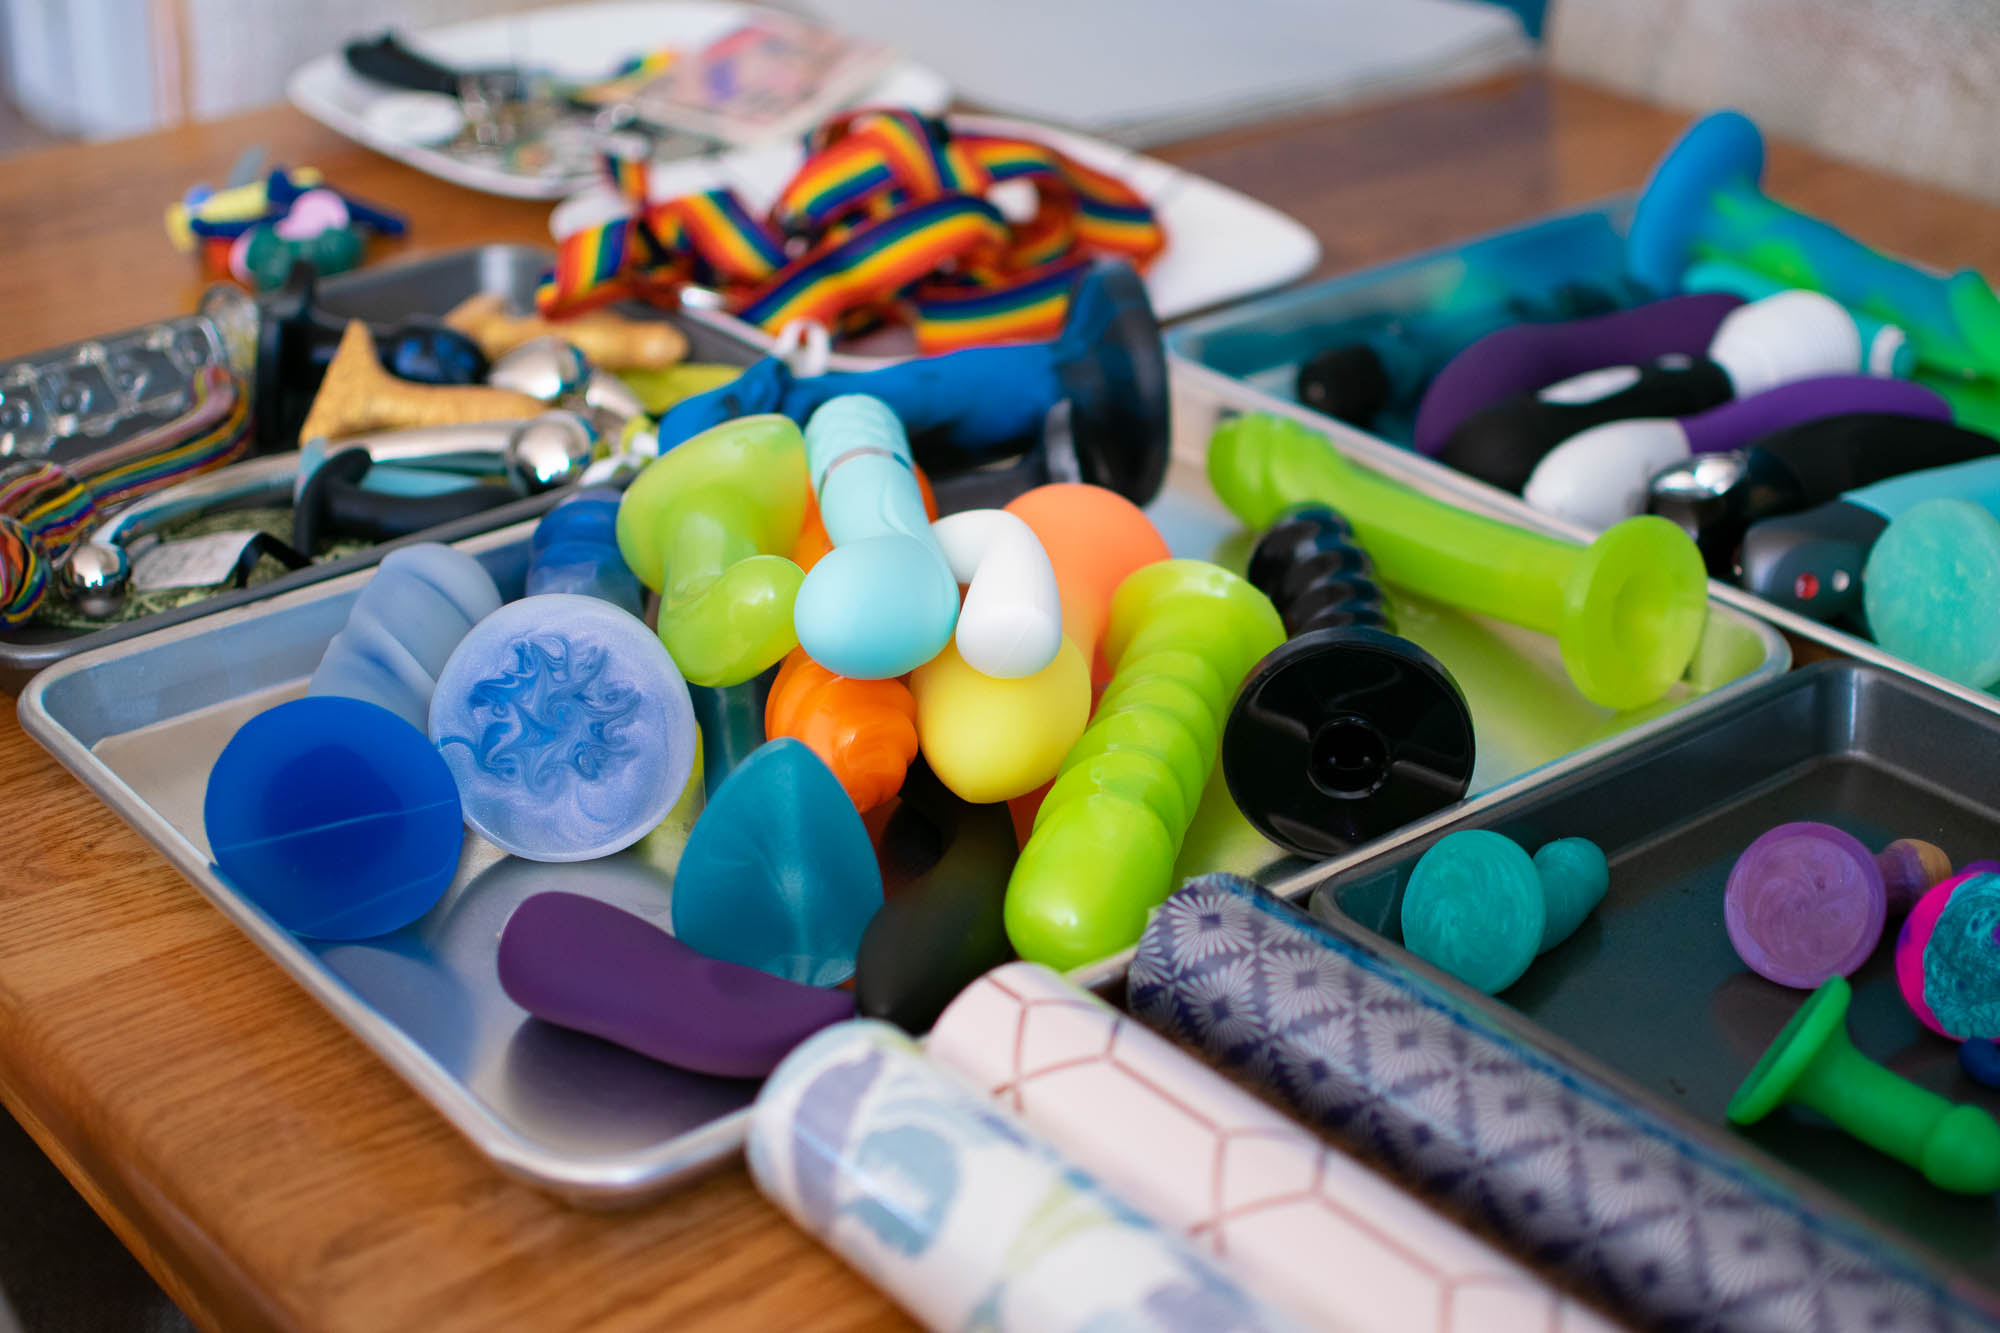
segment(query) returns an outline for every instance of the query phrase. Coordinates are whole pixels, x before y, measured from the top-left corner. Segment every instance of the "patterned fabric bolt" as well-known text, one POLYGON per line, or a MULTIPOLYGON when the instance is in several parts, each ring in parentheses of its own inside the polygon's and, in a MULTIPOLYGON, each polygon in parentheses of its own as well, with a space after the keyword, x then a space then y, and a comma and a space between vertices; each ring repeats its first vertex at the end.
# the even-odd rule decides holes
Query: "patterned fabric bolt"
POLYGON ((855 1266, 929 1328, 980 1333, 1257 1333, 1297 1327, 1257 1302, 1179 1238, 1166 1233, 920 1052, 914 1042, 887 1023, 859 1020, 824 1030, 798 1047, 769 1078, 755 1105, 748 1142, 749 1167, 759 1188, 808 1231, 855 1266))
POLYGON ((1041 965, 1019 962, 995 969, 960 995, 932 1028, 929 1056, 963 1075, 1164 1225, 1182 1230, 1195 1245, 1233 1265, 1255 1289, 1314 1326, 1350 1333, 1608 1333, 1615 1325, 1240 1088, 1132 1019, 1041 965))
POLYGON ((1213 875, 1192 881, 1171 897, 1147 928, 1129 977, 1131 1009, 1142 1021, 1246 1072, 1277 1101, 1462 1213, 1516 1242, 1528 1260, 1560 1269, 1649 1327, 1737 1333, 2000 1329, 2000 1317, 1919 1274, 1905 1261, 1657 1119, 1484 1022, 1445 991, 1325 928, 1238 876, 1213 875))

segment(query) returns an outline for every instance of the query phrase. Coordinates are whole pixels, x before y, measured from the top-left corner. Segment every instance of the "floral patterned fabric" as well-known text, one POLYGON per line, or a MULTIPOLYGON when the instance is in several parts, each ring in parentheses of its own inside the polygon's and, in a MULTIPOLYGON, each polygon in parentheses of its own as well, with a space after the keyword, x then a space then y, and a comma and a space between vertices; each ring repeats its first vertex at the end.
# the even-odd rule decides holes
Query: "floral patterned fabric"
POLYGON ((1171 897, 1149 925, 1129 975, 1130 1008, 1142 1021, 1244 1072, 1284 1106, 1511 1243, 1530 1261, 1557 1268, 1649 1327, 1769 1333, 1923 1330, 1931 1333, 2000 1327, 2000 1317, 1927 1280, 1908 1262, 1831 1219, 1811 1214, 1789 1193, 1505 1034, 1436 985, 1417 978, 1234 875, 1194 879, 1171 897))

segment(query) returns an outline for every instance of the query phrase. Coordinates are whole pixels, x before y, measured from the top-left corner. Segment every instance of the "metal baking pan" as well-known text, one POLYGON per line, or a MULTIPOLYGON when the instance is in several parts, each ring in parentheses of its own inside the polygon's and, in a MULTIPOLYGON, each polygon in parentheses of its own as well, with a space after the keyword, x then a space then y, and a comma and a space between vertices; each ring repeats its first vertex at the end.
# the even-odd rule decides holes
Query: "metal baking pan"
MULTIPOLYGON (((1832 661, 1813 664, 1640 743, 1504 796, 1445 813, 1280 888, 1311 890, 1311 912, 1337 930, 1399 942, 1400 897, 1416 859, 1448 832, 1467 827, 1494 829, 1532 849, 1553 838, 1578 835, 1599 843, 1611 862, 1611 891, 1596 913, 1497 999, 1445 981, 1471 1008, 1540 1043, 1550 1039, 1589 1076, 1615 1070, 1613 1082, 1697 1138, 1719 1144, 1748 1166, 1793 1184, 1815 1211, 1834 1211, 1948 1278, 1973 1284, 2000 1299, 2000 1201, 1947 1194, 1809 1113, 1782 1110, 1745 1131, 1728 1128, 1722 1116, 1729 1097, 1807 994, 1764 981, 1738 961, 1723 925, 1722 894, 1733 861, 1759 834, 1789 820, 1817 820, 1843 828, 1874 849, 1904 835, 1934 841, 1959 864, 2000 854, 2000 717, 1875 666, 1832 661)), ((1946 1097, 2000 1111, 2000 1094, 1963 1076, 1952 1045, 1923 1029, 1901 1001, 1892 973, 1893 921, 1873 959, 1856 975, 1848 1029, 1861 1052, 1946 1097)), ((1398 948, 1388 951, 1413 969, 1440 976, 1398 948)))
MULTIPOLYGON (((367 575, 359 571, 81 653, 38 675, 18 702, 23 727, 158 848, 214 903, 505 1170, 574 1200, 604 1205, 647 1197, 724 1158, 739 1146, 754 1085, 680 1073, 590 1038, 533 1023, 499 991, 492 960, 499 927, 523 895, 551 887, 592 894, 665 921, 673 864, 686 829, 671 826, 630 854, 571 867, 518 862, 473 837, 451 892, 423 921, 384 939, 333 945, 301 940, 278 928, 237 894, 210 864, 199 813, 209 769, 235 727, 256 711, 299 693, 367 575)), ((1447 663, 1466 690, 1479 740, 1475 790, 1502 790, 1636 741, 1680 719, 1717 708, 1788 668, 1788 649, 1770 628, 1725 607, 1711 608, 1711 678, 1680 686, 1657 708, 1619 715, 1587 703, 1568 685, 1554 640, 1405 599, 1397 604, 1404 630, 1447 663)), ((1209 489, 1196 456, 1178 457, 1151 512, 1176 553, 1242 565, 1249 539, 1209 489)), ((1235 810, 1218 778, 1186 841, 1179 874, 1226 869, 1276 883, 1310 868, 1261 839, 1235 810)), ((529 523, 462 542, 489 564, 505 593, 520 592, 529 523)))
MULTIPOLYGON (((531 308, 535 286, 552 262, 552 254, 535 247, 499 244, 466 249, 406 263, 360 270, 325 280, 318 288, 318 303, 332 314, 390 324, 415 315, 441 315, 467 297, 480 292, 500 292, 519 308, 531 308)), ((398 541, 322 562, 250 588, 229 590, 189 605, 92 630, 31 625, 0 633, 0 690, 16 695, 35 672, 75 654, 250 603, 377 563, 398 541)), ((692 360, 748 365, 762 355, 758 348, 724 330, 656 311, 632 312, 673 322, 688 336, 692 360)), ((519 522, 544 511, 560 498, 559 491, 531 497, 429 530, 420 539, 449 541, 519 522)))
MULTIPOLYGON (((1301 362, 1326 344, 1328 331, 1370 314, 1406 315, 1435 308, 1450 300, 1473 301, 1498 295, 1512 282, 1545 286, 1580 280, 1609 285, 1622 277, 1623 239, 1637 195, 1625 193, 1600 204, 1253 301, 1176 325, 1166 334, 1181 398, 1176 428, 1205 434, 1223 412, 1278 411, 1340 438, 1341 447, 1412 480, 1422 476, 1427 489, 1463 499, 1475 497, 1522 525, 1587 542, 1592 533, 1531 508, 1521 497, 1488 485, 1446 465, 1305 408, 1295 398, 1295 377, 1301 362)), ((1817 622, 1720 580, 1711 582, 1711 599, 1762 618, 1800 640, 1910 676, 1978 707, 2000 712, 2000 698, 1928 671, 1852 633, 1817 622)))

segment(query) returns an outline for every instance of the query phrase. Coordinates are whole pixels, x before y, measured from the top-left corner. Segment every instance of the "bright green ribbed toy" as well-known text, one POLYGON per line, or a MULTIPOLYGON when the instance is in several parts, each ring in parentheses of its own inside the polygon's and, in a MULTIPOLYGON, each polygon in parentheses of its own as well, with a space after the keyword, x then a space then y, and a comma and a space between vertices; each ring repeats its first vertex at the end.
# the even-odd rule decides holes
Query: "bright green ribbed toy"
POLYGON ((1193 560, 1168 560, 1141 568, 1120 584, 1111 605, 1101 648, 1114 673, 1087 728, 1066 756, 1010 877, 1005 904, 1005 927, 1020 957, 1059 968, 1079 967, 1136 943, 1150 913, 1173 889, 1172 867, 1217 759, 1220 728, 1240 683, 1253 666, 1286 638, 1281 620, 1266 596, 1243 579, 1215 565, 1193 560))

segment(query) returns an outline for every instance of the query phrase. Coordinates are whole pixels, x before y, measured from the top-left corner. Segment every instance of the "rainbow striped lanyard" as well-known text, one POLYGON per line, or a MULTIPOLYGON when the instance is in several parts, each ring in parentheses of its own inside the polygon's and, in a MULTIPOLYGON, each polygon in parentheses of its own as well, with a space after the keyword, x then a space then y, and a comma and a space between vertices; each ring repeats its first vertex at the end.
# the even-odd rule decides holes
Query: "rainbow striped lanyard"
POLYGON ((981 344, 1051 338, 1062 325, 1073 270, 1095 256, 1118 256, 1142 267, 1163 249, 1165 236, 1149 205, 1124 183, 1033 140, 953 131, 943 121, 904 110, 867 108, 832 118, 807 137, 807 159, 760 220, 728 189, 651 202, 643 162, 606 158, 607 178, 630 204, 629 214, 573 233, 559 241, 556 266, 536 295, 541 312, 555 319, 631 297, 670 305, 688 283, 713 289, 735 315, 775 335, 792 321, 812 321, 846 335, 891 322, 908 323, 925 355, 981 344), (993 185, 1024 181, 1035 191, 1036 209, 1024 222, 1010 222, 986 196, 993 185))

